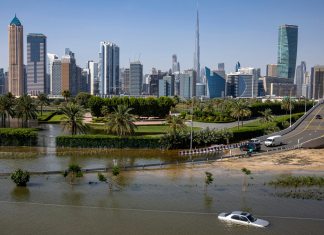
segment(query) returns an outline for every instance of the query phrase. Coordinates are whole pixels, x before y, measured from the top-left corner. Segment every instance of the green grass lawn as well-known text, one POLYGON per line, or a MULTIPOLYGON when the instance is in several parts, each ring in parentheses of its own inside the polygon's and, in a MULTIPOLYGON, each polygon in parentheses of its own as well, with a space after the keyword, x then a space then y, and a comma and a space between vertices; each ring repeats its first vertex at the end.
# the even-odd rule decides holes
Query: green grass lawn
MULTIPOLYGON (((147 136, 161 135, 167 132, 169 127, 166 125, 139 125, 141 126, 137 126, 137 128, 135 131, 137 135, 149 135, 147 136)), ((104 125, 94 124, 90 124, 91 129, 95 130, 94 131, 94 133, 104 133, 106 130, 106 126, 104 125)), ((196 127, 194 127, 193 130, 196 131, 200 130, 202 128, 196 127)), ((189 127, 188 128, 189 130, 189 127)))

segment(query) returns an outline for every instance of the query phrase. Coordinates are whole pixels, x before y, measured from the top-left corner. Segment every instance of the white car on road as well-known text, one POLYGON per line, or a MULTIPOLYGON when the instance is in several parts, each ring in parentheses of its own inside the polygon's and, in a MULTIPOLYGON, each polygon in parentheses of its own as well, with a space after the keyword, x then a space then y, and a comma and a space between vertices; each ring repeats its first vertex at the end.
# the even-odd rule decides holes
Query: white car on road
POLYGON ((265 220, 259 219, 252 216, 253 215, 247 212, 237 211, 233 211, 235 212, 227 213, 223 213, 219 214, 218 219, 223 220, 221 221, 231 222, 244 225, 249 225, 259 227, 265 227, 269 225, 269 222, 265 220))

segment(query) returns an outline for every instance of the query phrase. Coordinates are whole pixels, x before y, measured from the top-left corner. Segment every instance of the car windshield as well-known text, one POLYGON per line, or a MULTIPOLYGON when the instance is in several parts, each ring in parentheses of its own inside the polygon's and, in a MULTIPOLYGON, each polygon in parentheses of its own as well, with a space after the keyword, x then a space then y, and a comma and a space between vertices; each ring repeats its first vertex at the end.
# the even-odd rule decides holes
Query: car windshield
POLYGON ((248 218, 250 222, 254 222, 258 219, 254 218, 251 214, 246 217, 248 218))
POLYGON ((268 138, 267 141, 272 142, 274 140, 272 138, 268 138))

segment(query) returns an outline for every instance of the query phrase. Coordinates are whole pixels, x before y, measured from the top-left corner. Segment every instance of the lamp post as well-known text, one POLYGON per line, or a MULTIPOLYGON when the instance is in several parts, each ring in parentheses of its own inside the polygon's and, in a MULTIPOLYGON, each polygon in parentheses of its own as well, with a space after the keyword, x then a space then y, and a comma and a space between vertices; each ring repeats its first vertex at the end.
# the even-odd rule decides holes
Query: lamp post
POLYGON ((292 124, 291 112, 292 114, 291 100, 291 90, 290 92, 289 102, 290 116, 290 128, 292 124))
POLYGON ((192 150, 193 135, 193 107, 194 97, 192 97, 192 108, 191 112, 192 110, 191 115, 191 126, 190 141, 190 150, 192 150))

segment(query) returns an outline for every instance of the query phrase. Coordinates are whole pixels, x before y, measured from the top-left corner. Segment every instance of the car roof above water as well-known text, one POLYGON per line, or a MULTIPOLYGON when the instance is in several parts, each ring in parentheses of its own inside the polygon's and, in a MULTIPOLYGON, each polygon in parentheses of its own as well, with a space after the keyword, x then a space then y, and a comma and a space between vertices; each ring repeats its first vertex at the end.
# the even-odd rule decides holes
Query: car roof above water
POLYGON ((236 215, 249 216, 250 214, 251 213, 240 211, 234 211, 230 214, 234 215, 235 214, 236 215))

